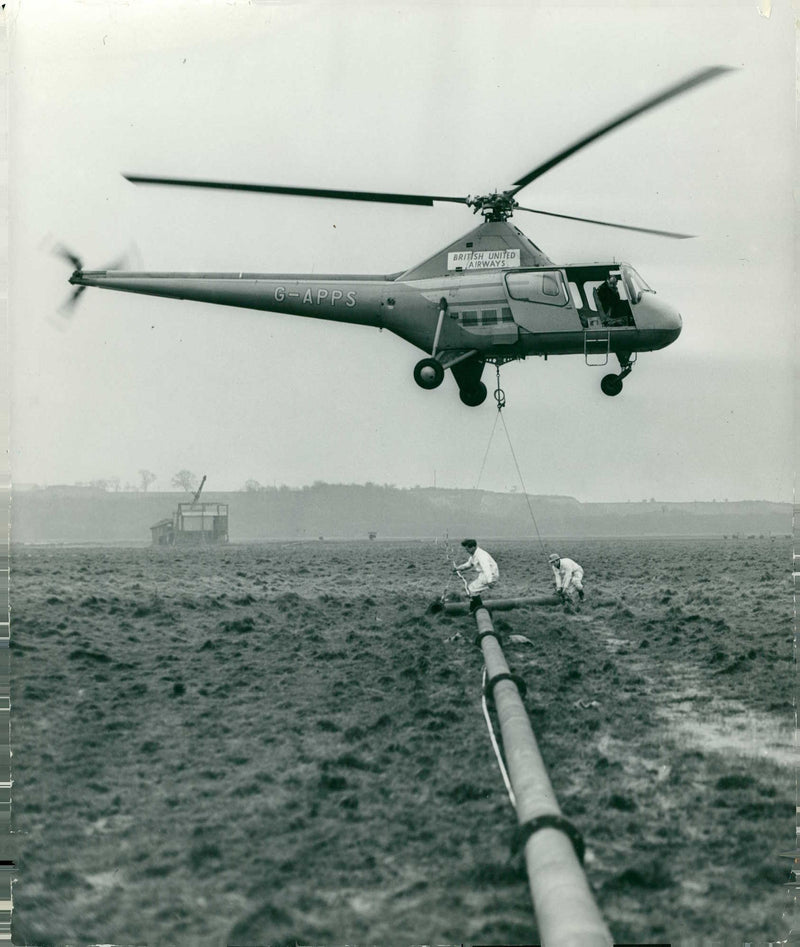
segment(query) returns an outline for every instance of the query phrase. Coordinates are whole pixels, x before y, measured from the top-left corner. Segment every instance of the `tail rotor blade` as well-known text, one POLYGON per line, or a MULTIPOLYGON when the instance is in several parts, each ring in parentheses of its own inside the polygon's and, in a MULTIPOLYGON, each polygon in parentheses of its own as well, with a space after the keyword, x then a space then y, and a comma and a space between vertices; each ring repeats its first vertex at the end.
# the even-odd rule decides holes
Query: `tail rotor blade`
POLYGON ((128 256, 126 252, 104 267, 106 271, 119 270, 126 268, 128 261, 128 256))
POLYGON ((83 268, 82 260, 75 254, 62 244, 57 244, 53 249, 53 253, 71 264, 75 270, 82 270, 83 268))
POLYGON ((79 297, 87 287, 84 285, 78 285, 59 308, 59 312, 66 317, 71 317, 75 309, 79 297))

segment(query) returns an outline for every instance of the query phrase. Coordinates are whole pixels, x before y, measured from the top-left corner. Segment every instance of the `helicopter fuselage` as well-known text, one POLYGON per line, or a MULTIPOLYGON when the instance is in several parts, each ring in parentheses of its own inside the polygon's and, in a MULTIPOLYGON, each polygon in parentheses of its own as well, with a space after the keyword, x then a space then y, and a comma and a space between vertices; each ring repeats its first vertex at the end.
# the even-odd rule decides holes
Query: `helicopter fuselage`
POLYGON ((77 271, 70 283, 141 294, 205 302, 362 325, 386 329, 428 353, 441 352, 470 349, 486 359, 509 359, 551 354, 585 354, 587 337, 607 336, 609 351, 639 352, 661 349, 679 336, 682 322, 677 311, 657 298, 652 291, 625 292, 613 320, 607 318, 594 297, 594 291, 611 273, 619 276, 623 286, 631 268, 624 264, 596 264, 589 266, 510 269, 409 280, 387 276, 237 273, 162 273, 111 271, 77 271))
POLYGON ((664 348, 679 336, 682 320, 675 309, 662 302, 629 264, 555 265, 527 236, 506 221, 487 221, 410 270, 385 276, 299 274, 142 272, 76 269, 70 280, 71 284, 274 312, 387 329, 430 355, 415 366, 414 378, 422 388, 437 388, 450 367, 466 404, 480 404, 487 394, 480 378, 485 362, 501 363, 533 356, 583 354, 589 364, 605 364, 612 353, 618 357, 623 372, 604 381, 606 394, 618 394, 617 381, 629 373, 632 354, 664 348), (613 306, 600 294, 604 283, 616 277, 613 306))

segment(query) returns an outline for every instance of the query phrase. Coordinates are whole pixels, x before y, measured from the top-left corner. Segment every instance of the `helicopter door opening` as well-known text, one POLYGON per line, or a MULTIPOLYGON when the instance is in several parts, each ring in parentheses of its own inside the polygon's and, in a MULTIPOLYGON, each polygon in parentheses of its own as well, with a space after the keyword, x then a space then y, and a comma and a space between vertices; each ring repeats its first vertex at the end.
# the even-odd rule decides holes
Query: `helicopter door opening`
POLYGON ((580 319, 584 329, 635 329, 635 306, 641 296, 639 283, 651 292, 642 279, 635 273, 638 283, 634 281, 634 272, 628 264, 594 264, 567 267, 566 271, 573 300, 578 308, 580 319))
POLYGON ((533 333, 582 330, 581 323, 564 276, 560 270, 536 270, 509 273, 504 276, 513 318, 521 330, 533 333))
POLYGON ((633 325, 631 309, 625 284, 622 280, 620 272, 611 270, 605 280, 594 280, 587 282, 584 286, 589 305, 594 314, 589 319, 590 326, 596 319, 602 327, 612 328, 628 327, 633 325))

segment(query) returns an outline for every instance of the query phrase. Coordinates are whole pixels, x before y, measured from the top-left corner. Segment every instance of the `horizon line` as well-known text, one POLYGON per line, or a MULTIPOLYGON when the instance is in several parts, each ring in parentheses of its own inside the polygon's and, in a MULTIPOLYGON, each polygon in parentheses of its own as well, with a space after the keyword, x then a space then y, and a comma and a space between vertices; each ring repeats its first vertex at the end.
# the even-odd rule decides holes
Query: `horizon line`
MULTIPOLYGON (((408 492, 417 490, 474 493, 489 493, 501 496, 572 500, 580 504, 602 504, 606 505, 625 504, 675 504, 698 503, 718 504, 747 503, 767 503, 794 506, 794 499, 782 499, 749 497, 733 499, 728 497, 668 499, 658 497, 590 500, 581 499, 571 494, 555 493, 530 493, 515 488, 504 490, 479 487, 432 485, 399 486, 391 483, 362 482, 338 482, 317 480, 312 483, 293 486, 286 484, 262 484, 252 480, 253 487, 243 486, 231 489, 208 489, 204 494, 245 494, 287 491, 300 492, 317 488, 329 487, 362 489, 373 488, 408 492)), ((151 495, 192 496, 196 488, 185 490, 179 488, 161 489, 147 489, 128 483, 122 486, 115 478, 86 482, 44 484, 25 482, 10 485, 9 492, 29 493, 58 491, 82 493, 136 496, 151 495)))

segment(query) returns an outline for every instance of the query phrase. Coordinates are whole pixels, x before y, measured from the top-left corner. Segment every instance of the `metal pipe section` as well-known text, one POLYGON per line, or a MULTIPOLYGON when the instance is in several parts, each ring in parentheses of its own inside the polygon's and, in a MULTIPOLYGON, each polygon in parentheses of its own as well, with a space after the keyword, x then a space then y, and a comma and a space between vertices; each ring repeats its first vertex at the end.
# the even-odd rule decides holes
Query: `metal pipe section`
MULTIPOLYGON (((613 939, 601 916, 572 842, 566 833, 559 828, 545 827, 537 830, 527 838, 524 852, 530 890, 542 947, 612 947, 613 939)), ((516 683, 506 678, 494 684, 492 693, 502 736, 505 759, 515 798, 519 827, 542 816, 561 817, 561 813, 516 683)), ((495 633, 488 609, 478 608, 475 614, 489 684, 500 674, 509 675, 509 668, 495 633)))
MULTIPOLYGON (((521 597, 491 600, 484 605, 491 611, 501 611, 523 606, 550 606, 563 604, 562 599, 554 594, 546 596, 521 597)), ((443 611, 447 614, 466 614, 469 610, 469 602, 461 601, 445 602, 443 611)))

